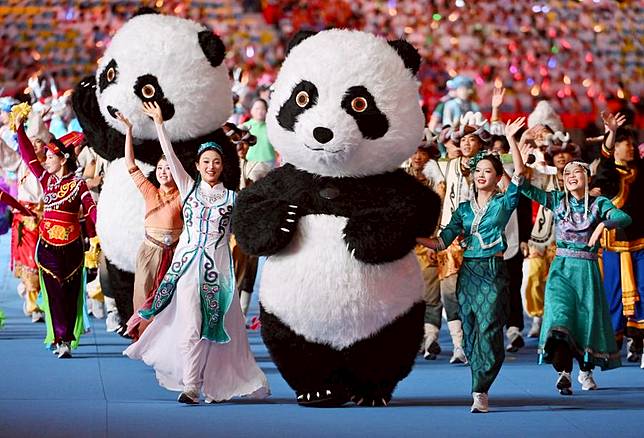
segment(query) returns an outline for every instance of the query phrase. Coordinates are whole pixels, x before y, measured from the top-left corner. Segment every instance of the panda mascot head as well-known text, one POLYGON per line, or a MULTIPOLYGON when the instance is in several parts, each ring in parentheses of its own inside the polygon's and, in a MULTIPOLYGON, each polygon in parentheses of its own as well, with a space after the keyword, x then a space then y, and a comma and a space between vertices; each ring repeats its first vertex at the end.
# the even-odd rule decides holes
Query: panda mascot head
MULTIPOLYGON (((220 128, 230 115, 233 108, 231 85, 227 69, 224 64, 225 48, 219 37, 203 25, 187 19, 157 14, 147 8, 123 25, 115 35, 100 61, 95 75, 82 80, 75 89, 73 104, 89 143, 102 157, 110 161, 123 156, 124 128, 116 118, 117 111, 122 113, 132 122, 136 159, 154 166, 161 155, 154 123, 141 111, 142 103, 156 101, 162 110, 166 130, 176 152, 189 172, 195 173, 194 161, 199 144, 212 139, 223 145, 228 143, 220 128)), ((228 188, 236 188, 239 180, 239 168, 229 165, 221 178, 228 188)), ((227 162, 236 162, 234 148, 224 148, 227 162)))
POLYGON ((316 33, 300 33, 292 42, 275 84, 267 119, 269 138, 284 160, 298 168, 325 176, 368 176, 394 170, 415 151, 423 136, 424 118, 419 104, 418 85, 415 76, 420 64, 420 58, 416 50, 406 41, 389 41, 363 32, 335 29, 316 33))
POLYGON ((137 251, 144 238, 144 203, 124 164, 124 128, 115 117, 118 110, 133 123, 134 151, 138 166, 155 182, 153 168, 162 154, 153 121, 141 112, 143 102, 157 102, 161 108, 168 137, 184 168, 195 177, 197 173, 195 163, 199 145, 211 140, 223 146, 225 166, 221 178, 227 188, 233 190, 238 187, 240 176, 239 162, 234 145, 229 142, 221 127, 230 115, 233 107, 231 87, 227 69, 223 63, 226 51, 222 42, 208 27, 187 19, 157 14, 145 9, 125 23, 116 33, 101 59, 94 75, 84 78, 75 88, 72 98, 73 107, 90 146, 108 163, 98 203, 97 229, 110 278, 109 284, 122 319, 126 320, 132 312, 132 289, 137 251))

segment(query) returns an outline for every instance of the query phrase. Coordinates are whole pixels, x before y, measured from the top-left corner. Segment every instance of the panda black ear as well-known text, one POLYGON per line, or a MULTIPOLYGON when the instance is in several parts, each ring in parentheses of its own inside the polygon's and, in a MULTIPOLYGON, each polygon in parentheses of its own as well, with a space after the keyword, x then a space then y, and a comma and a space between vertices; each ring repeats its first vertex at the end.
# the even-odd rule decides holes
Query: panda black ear
POLYGON ((135 17, 141 15, 156 14, 160 14, 158 13, 160 12, 153 8, 149 7, 141 7, 134 13, 132 17, 135 17))
POLYGON ((310 30, 300 30, 295 35, 289 42, 285 55, 287 57, 290 51, 304 40, 318 33, 310 30))
POLYGON ((412 71, 413 74, 416 75, 419 69, 421 61, 420 55, 416 49, 409 43, 405 40, 399 39, 400 40, 388 41, 388 43, 391 47, 395 49, 398 54, 402 59, 404 63, 405 67, 412 71))
POLYGON ((225 46, 220 38, 210 30, 202 30, 198 35, 199 43, 205 56, 213 67, 218 67, 223 62, 225 55, 225 46))

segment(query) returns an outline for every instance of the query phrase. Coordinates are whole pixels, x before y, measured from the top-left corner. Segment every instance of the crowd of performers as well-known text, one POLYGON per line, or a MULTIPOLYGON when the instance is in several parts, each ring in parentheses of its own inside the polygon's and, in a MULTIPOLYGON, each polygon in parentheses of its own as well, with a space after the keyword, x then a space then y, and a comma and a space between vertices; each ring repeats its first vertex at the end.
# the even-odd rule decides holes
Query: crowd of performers
MULTIPOLYGON (((601 157, 589 164, 581 160, 581 148, 573 143, 547 102, 539 105, 529 117, 503 123, 497 116, 505 91, 497 88, 493 96, 491 121, 469 110, 466 97, 438 107, 431 119, 445 126, 436 134, 428 130, 427 140, 403 166, 422 183, 436 191, 443 200, 440 224, 434 236, 418 237, 416 251, 425 282, 425 336, 421 350, 426 359, 433 360, 442 352, 438 336, 445 316, 453 345, 450 363, 469 364, 472 376, 473 412, 488 412, 488 393, 503 364, 506 351, 515 352, 524 346, 524 311, 533 318, 527 337, 538 337, 539 362, 551 363, 557 372, 556 389, 563 395, 573 394, 573 360, 580 364, 577 378, 583 390, 597 389, 593 368, 610 369, 620 366, 622 340, 628 339, 628 361, 644 363, 642 344, 644 332, 644 241, 641 210, 634 205, 642 195, 642 161, 635 149, 636 136, 620 114, 602 113, 605 131, 601 141, 601 157), (450 113, 446 125, 443 111, 450 113), (439 160, 441 148, 447 157, 439 160)), ((244 324, 259 260, 232 247, 230 221, 238 184, 242 190, 280 164, 266 137, 265 117, 268 103, 258 98, 251 111, 250 133, 229 124, 225 129, 237 145, 241 168, 241 181, 226 181, 224 152, 216 142, 201 144, 195 165, 199 176, 194 180, 176 156, 166 134, 160 107, 150 102, 140 109, 154 121, 163 154, 154 171, 159 187, 151 183, 134 162, 131 121, 119 113, 118 117, 127 132, 124 148, 127 167, 145 202, 145 239, 139 250, 132 298, 133 316, 113 330, 133 340, 123 354, 152 366, 162 387, 181 392, 178 401, 195 405, 203 395, 207 402, 219 402, 238 396, 266 397, 271 391, 250 350, 244 324)), ((84 136, 76 131, 56 139, 49 132, 37 111, 12 111, 11 123, 17 135, 17 151, 2 140, 0 147, 0 167, 18 175, 17 200, 2 191, 0 201, 12 206, 12 270, 19 279, 25 314, 35 322, 46 321, 46 344, 60 358, 70 358, 88 325, 85 256, 97 253, 95 193, 87 186, 95 174, 82 176, 76 172, 84 136)), ((10 107, 3 107, 3 125, 8 125, 10 107)))

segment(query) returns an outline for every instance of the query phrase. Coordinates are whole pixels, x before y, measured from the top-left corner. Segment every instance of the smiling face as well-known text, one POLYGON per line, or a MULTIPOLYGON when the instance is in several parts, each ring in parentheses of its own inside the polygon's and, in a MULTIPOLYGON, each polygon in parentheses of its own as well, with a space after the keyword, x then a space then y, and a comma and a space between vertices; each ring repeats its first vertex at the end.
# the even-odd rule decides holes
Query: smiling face
POLYGON ((196 164, 196 167, 199 172, 201 179, 211 185, 215 185, 219 182, 219 178, 223 170, 223 163, 221 155, 214 150, 207 150, 200 155, 199 160, 196 164))
POLYGON ((477 164, 473 174, 475 186, 478 191, 494 191, 502 176, 498 174, 490 160, 486 159, 481 159, 477 164))
POLYGON ((306 39, 292 49, 285 60, 275 83, 267 118, 269 140, 280 153, 283 160, 301 169, 326 176, 363 176, 394 170, 414 152, 423 135, 424 120, 418 100, 417 85, 411 70, 406 68, 402 58, 385 40, 366 33, 344 30, 332 30, 321 32, 306 39))
POLYGON ((157 102, 161 108, 170 141, 186 140, 207 134, 223 124, 232 112, 232 91, 227 69, 221 62, 224 55, 223 43, 203 26, 193 21, 171 16, 149 14, 133 17, 116 33, 100 62, 96 75, 96 97, 103 117, 111 127, 125 135, 124 127, 116 118, 116 111, 120 112, 132 122, 134 138, 146 140, 156 140, 157 136, 154 124, 141 110, 143 102, 157 102))
POLYGON ((564 183, 567 190, 572 193, 579 193, 583 195, 586 186, 587 178, 587 172, 582 166, 574 164, 567 167, 564 171, 563 175, 564 179, 564 183))
POLYGON ((418 172, 422 171, 430 158, 429 152, 423 149, 419 148, 414 154, 411 158, 411 164, 413 169, 418 172))
POLYGON ((171 186, 175 185, 168 162, 163 158, 158 161, 155 172, 156 177, 159 183, 163 186, 171 186))

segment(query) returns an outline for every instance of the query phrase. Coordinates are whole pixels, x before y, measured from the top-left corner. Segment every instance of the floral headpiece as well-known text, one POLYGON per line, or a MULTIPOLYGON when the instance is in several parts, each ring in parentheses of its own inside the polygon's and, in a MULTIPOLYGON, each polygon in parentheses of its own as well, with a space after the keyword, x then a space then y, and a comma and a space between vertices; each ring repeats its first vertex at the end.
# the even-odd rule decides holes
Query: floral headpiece
POLYGON ((468 165, 469 163, 469 168, 473 171, 476 167, 479 161, 484 160, 482 159, 490 158, 494 157, 500 161, 501 159, 498 153, 488 150, 481 150, 469 160, 468 165))
POLYGON ((545 140, 547 145, 546 153, 551 157, 560 153, 567 152, 571 154, 575 159, 581 157, 581 151, 579 147, 570 141, 570 137, 569 133, 565 133, 557 130, 555 133, 547 135, 545 140))

